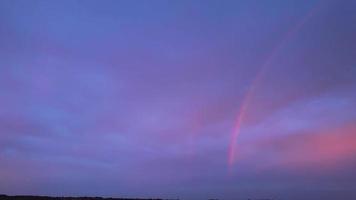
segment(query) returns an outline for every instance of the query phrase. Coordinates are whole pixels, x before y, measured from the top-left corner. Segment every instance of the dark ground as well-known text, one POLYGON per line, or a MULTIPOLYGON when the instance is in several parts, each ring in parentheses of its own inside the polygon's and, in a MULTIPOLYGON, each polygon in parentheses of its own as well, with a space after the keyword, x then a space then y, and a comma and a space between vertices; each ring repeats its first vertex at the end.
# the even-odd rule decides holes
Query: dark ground
POLYGON ((163 200, 161 199, 150 199, 132 198, 111 198, 93 197, 59 197, 41 196, 14 196, 0 195, 0 200, 163 200))

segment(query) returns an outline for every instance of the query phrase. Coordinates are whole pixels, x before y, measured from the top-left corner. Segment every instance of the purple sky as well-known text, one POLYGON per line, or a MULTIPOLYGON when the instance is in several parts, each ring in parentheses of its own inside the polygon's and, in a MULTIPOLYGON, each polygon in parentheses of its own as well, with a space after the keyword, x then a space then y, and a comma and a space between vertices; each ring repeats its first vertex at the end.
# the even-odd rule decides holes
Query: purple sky
POLYGON ((0 0, 0 193, 67 196, 157 197, 163 198, 200 199, 216 198, 225 199, 269 198, 299 200, 356 198, 356 1, 313 1, 307 0, 281 1, 130 1, 0 0))

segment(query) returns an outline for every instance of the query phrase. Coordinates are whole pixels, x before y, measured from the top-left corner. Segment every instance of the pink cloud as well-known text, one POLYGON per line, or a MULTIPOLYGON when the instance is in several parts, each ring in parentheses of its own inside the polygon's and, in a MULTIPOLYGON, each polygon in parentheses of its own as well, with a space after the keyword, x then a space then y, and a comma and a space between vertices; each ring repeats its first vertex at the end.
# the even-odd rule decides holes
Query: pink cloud
POLYGON ((314 170, 326 169, 331 170, 340 167, 346 163, 343 161, 350 161, 356 154, 356 126, 351 124, 331 129, 321 129, 314 132, 305 132, 287 136, 281 138, 267 139, 260 142, 255 146, 260 148, 259 154, 262 148, 265 153, 261 155, 273 155, 270 159, 266 159, 267 162, 264 167, 279 167, 291 169, 298 169, 302 168, 314 170))

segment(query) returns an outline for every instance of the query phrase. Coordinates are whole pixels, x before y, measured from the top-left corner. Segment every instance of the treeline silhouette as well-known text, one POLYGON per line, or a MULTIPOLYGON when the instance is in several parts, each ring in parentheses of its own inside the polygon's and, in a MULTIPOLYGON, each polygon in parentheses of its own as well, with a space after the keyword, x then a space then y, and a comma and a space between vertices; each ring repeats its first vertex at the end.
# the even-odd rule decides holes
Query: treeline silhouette
POLYGON ((0 200, 162 200, 164 199, 152 198, 112 198, 94 197, 59 197, 41 196, 34 196, 20 195, 16 196, 0 195, 0 200))

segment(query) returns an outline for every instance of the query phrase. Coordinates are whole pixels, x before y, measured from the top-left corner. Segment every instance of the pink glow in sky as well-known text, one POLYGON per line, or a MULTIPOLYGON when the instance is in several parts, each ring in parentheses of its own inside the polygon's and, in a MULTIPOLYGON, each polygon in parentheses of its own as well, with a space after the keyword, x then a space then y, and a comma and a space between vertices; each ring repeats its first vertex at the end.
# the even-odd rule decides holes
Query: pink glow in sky
POLYGON ((228 200, 268 198, 295 200, 336 199, 356 199, 356 63, 356 1, 274 1, 84 1, 0 0, 0 193, 13 194, 72 196, 149 197, 190 199, 194 200, 215 198, 228 200))

